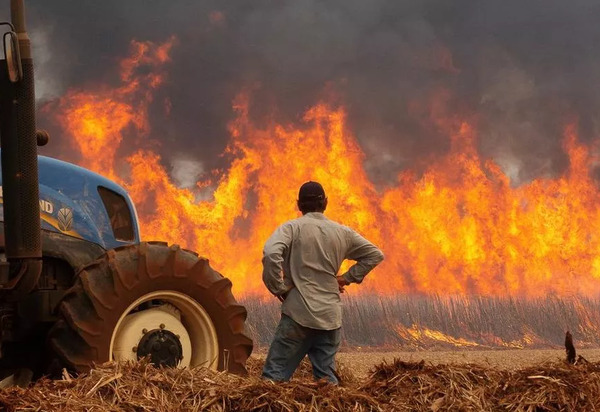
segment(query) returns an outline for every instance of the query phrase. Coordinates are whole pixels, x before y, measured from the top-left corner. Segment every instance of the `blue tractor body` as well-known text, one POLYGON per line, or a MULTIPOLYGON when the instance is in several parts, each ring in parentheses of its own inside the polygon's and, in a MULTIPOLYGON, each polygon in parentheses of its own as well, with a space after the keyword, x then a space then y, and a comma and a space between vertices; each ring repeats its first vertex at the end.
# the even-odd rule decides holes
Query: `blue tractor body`
MULTIPOLYGON (((106 250, 129 244, 140 243, 139 227, 134 206, 126 191, 114 182, 84 168, 56 159, 38 156, 39 170, 40 213, 42 230, 66 235, 93 243, 106 250)), ((3 222, 3 209, 0 216, 3 222)))

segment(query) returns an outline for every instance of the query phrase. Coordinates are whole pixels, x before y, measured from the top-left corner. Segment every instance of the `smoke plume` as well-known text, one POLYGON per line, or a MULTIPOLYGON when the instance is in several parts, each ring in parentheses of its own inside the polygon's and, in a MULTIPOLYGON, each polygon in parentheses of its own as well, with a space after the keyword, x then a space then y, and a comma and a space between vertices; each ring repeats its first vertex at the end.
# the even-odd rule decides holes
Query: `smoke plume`
MULTIPOLYGON (((195 1, 148 2, 144 0, 28 1, 28 29, 34 42, 40 107, 71 89, 87 87, 94 83, 118 84, 116 65, 127 54, 131 39, 161 42, 174 35, 178 42, 172 51, 167 80, 153 98, 149 139, 159 141, 164 163, 176 164, 180 158, 195 159, 204 171, 224 166, 221 155, 230 137, 226 126, 233 116, 230 103, 242 89, 251 92, 250 115, 257 122, 296 122, 307 108, 322 100, 346 106, 350 126, 366 154, 366 168, 372 180, 382 186, 394 181, 398 171, 408 168, 418 171, 430 157, 448 150, 450 140, 431 120, 433 110, 448 116, 469 116, 477 126, 479 152, 500 164, 516 186, 539 176, 554 176, 564 170, 567 160, 560 145, 565 122, 577 119, 580 138, 586 142, 598 137, 600 106, 600 55, 596 50, 600 39, 600 3, 591 0, 559 1, 430 0, 421 2, 389 0, 274 1, 258 0, 249 2, 195 1)), ((40 112, 39 125, 50 129, 53 141, 42 153, 69 160, 70 153, 50 112, 40 112)))

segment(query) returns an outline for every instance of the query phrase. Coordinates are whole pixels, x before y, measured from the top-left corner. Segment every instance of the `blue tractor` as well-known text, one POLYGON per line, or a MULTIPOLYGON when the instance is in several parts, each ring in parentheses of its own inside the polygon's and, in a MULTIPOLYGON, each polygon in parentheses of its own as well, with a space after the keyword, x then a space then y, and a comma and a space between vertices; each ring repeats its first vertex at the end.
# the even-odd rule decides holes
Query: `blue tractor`
POLYGON ((141 242, 137 217, 133 203, 124 189, 110 180, 80 167, 54 159, 37 155, 37 146, 47 143, 47 134, 36 130, 33 67, 29 41, 25 29, 22 0, 11 0, 11 22, 4 36, 4 61, 0 62, 0 123, 2 179, 0 192, 3 231, 0 231, 0 368, 27 368, 41 374, 63 367, 86 372, 93 364, 113 360, 136 360, 147 356, 157 366, 202 366, 244 374, 246 361, 252 350, 252 342, 245 329, 246 309, 237 303, 231 292, 232 283, 209 266, 208 260, 190 251, 162 242, 141 242))

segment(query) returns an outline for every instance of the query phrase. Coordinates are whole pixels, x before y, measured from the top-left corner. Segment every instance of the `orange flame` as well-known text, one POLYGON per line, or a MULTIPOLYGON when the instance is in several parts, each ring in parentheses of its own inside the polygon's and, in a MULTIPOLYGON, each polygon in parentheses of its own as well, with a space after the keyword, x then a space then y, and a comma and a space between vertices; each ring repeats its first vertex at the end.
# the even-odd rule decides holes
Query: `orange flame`
POLYGON ((199 182, 197 190, 177 188, 161 163, 161 156, 150 148, 127 151, 140 142, 124 142, 148 132, 147 108, 162 81, 174 38, 163 44, 132 42, 133 54, 121 64, 123 86, 113 90, 102 88, 91 91, 70 91, 61 99, 59 118, 81 156, 80 164, 126 186, 138 208, 143 238, 175 242, 209 257, 216 268, 233 280, 237 293, 266 294, 261 278, 261 250, 265 240, 280 223, 297 216, 295 201, 300 184, 310 179, 322 182, 331 201, 326 215, 361 232, 384 250, 387 260, 368 277, 361 290, 374 290, 380 293, 412 292, 425 293, 541 296, 550 293, 561 295, 599 293, 600 282, 600 193, 590 176, 590 148, 578 142, 575 124, 565 128, 564 147, 571 165, 564 175, 554 179, 538 179, 516 188, 495 161, 481 158, 476 149, 476 132, 472 122, 440 116, 434 105, 432 122, 447 132, 452 144, 449 153, 433 162, 421 176, 406 170, 399 175, 396 186, 379 192, 369 179, 362 165, 365 156, 351 132, 347 129, 344 110, 318 104, 306 112, 300 125, 272 124, 265 128, 256 127, 248 113, 248 96, 242 93, 233 103, 237 117, 230 125, 231 141, 226 151, 233 159, 225 173, 221 174, 211 200, 196 200, 208 182, 199 182), (139 75, 137 69, 142 65, 150 67, 150 74, 139 75))
POLYGON ((439 331, 433 330, 413 324, 409 329, 401 325, 397 327, 398 334, 407 341, 408 341, 410 346, 420 347, 425 345, 438 343, 451 345, 457 347, 477 347, 482 346, 477 343, 468 339, 452 337, 439 331))
POLYGON ((169 59, 169 52, 175 41, 174 37, 158 47, 149 42, 131 42, 132 56, 121 61, 121 79, 124 84, 115 90, 101 87, 91 92, 70 90, 61 100, 59 121, 72 137, 75 147, 81 154, 81 164, 92 170, 100 173, 113 180, 123 183, 115 171, 115 162, 118 150, 123 140, 126 129, 132 126, 138 133, 145 134, 148 130, 147 109, 152 99, 152 92, 162 84, 164 78, 162 73, 154 71, 144 75, 136 75, 136 69, 143 65, 159 70, 169 59))

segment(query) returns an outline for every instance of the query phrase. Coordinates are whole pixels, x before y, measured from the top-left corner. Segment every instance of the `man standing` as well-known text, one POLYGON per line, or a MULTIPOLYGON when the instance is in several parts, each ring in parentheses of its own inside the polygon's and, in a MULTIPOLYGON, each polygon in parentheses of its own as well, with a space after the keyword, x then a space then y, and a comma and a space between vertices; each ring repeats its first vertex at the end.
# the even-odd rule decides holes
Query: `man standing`
POLYGON ((328 204, 323 187, 317 182, 309 181, 300 187, 297 204, 303 216, 285 223, 278 228, 266 242, 263 254, 263 280, 268 290, 282 301, 282 316, 265 362, 262 377, 275 381, 288 381, 306 354, 310 359, 315 379, 324 378, 335 384, 339 383, 335 371, 334 359, 340 344, 340 332, 342 315, 340 294, 349 283, 361 283, 366 274, 383 260, 383 254, 378 248, 351 229, 326 218, 323 214, 328 204), (343 275, 336 276, 344 259, 356 260, 355 264, 343 275))

